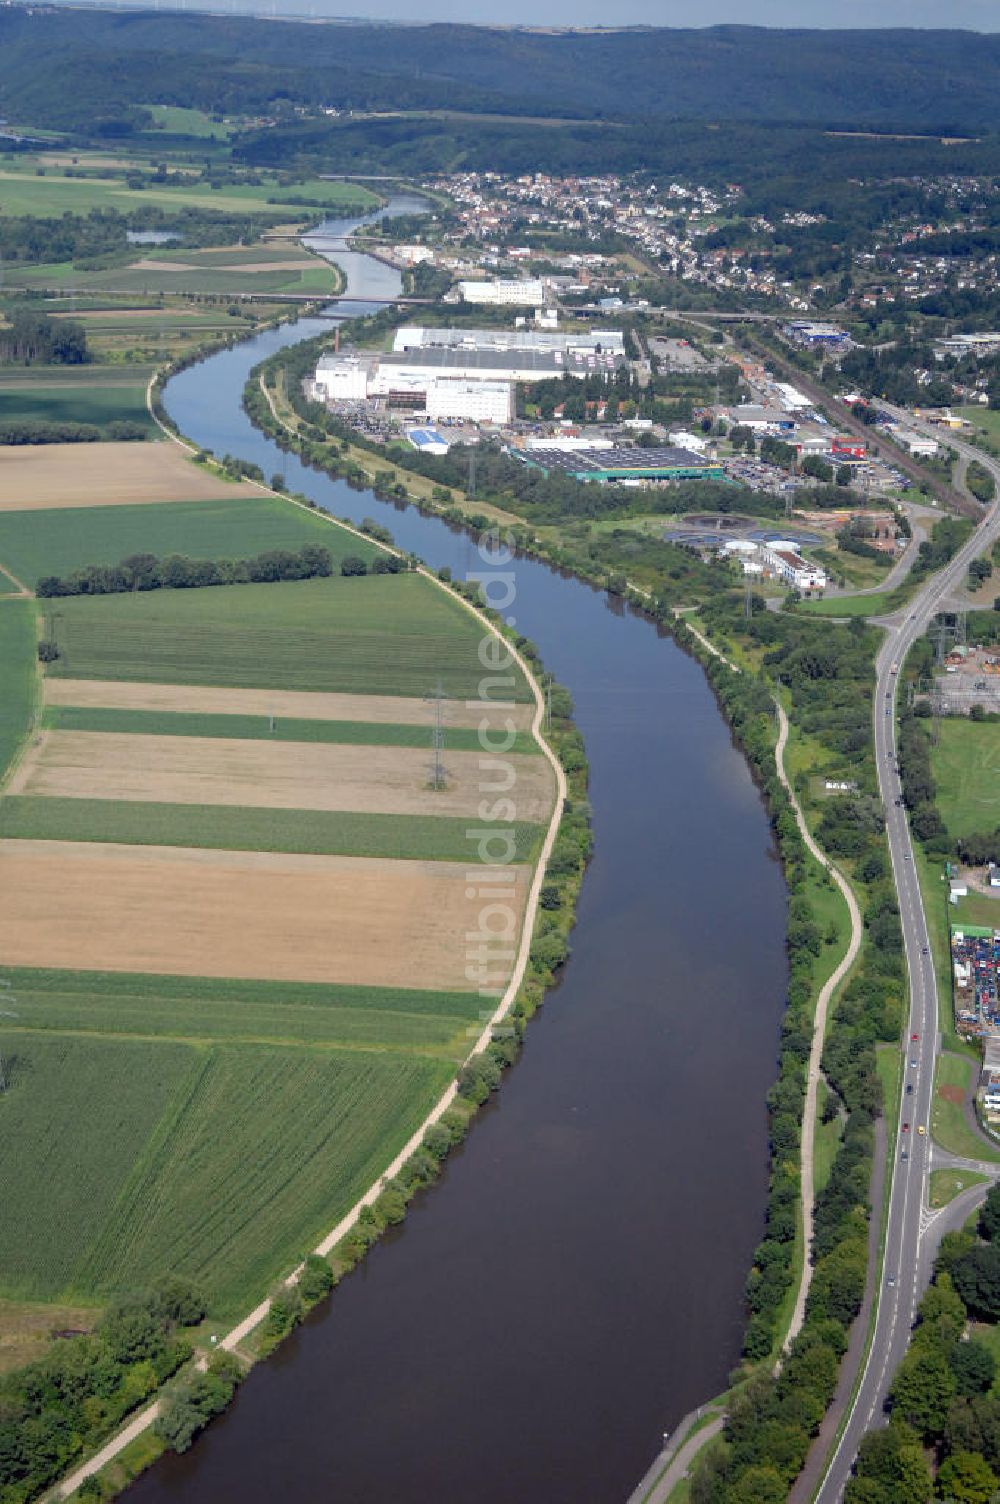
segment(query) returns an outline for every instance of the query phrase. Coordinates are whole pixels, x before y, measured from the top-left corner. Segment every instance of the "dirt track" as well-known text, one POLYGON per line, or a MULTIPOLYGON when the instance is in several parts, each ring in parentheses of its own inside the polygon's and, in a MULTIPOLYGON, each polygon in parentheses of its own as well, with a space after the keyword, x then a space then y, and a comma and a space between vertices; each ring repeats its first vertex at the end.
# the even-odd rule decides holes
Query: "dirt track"
MULTIPOLYGON (((46 704, 104 708, 216 714, 275 716, 280 718, 426 725, 429 729, 433 721, 433 705, 422 699, 376 695, 281 691, 246 688, 225 688, 59 678, 45 680, 46 704)), ((497 708, 478 702, 446 701, 444 707, 445 727, 477 728, 485 718, 490 727, 504 728, 508 719, 520 730, 530 729, 534 708, 529 704, 512 705, 508 708, 497 708)))
MULTIPOLYGON (((0 953, 9 965, 456 989, 466 989, 466 932, 476 929, 483 901, 468 897, 464 864, 226 852, 40 841, 0 841, 0 953)), ((513 906, 519 924, 532 869, 512 866, 513 906)))
POLYGON ((483 771, 479 752, 445 752, 446 787, 438 792, 430 789, 431 751, 422 749, 322 743, 254 741, 46 730, 35 742, 10 781, 8 792, 17 795, 411 815, 476 817, 480 801, 506 796, 514 800, 515 819, 542 822, 550 815, 553 792, 552 772, 541 758, 515 754, 501 760, 513 771, 510 791, 500 782, 493 758, 483 771))
POLYGON ((221 481, 187 460, 176 446, 158 442, 125 442, 13 446, 0 449, 0 511, 150 504, 159 502, 235 498, 260 494, 254 487, 221 481))

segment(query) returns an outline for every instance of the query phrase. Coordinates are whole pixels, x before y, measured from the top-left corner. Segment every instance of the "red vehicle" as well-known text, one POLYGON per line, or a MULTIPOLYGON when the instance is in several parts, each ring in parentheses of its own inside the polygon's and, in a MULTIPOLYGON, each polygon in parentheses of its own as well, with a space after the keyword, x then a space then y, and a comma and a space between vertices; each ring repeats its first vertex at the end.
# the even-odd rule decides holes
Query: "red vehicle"
POLYGON ((919 1033, 912 1033, 911 1036, 911 1041, 915 1042, 919 1040, 919 1033))
POLYGON ((910 1128, 909 1122, 904 1122, 902 1125, 902 1132, 908 1132, 910 1128))

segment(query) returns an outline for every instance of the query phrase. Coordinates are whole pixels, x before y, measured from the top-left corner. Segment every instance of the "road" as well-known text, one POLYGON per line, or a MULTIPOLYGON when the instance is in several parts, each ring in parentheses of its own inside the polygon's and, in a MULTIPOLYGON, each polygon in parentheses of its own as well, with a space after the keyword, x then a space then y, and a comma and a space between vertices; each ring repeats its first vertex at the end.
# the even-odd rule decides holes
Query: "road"
MULTIPOLYGON (((895 1370, 906 1350, 918 1301, 930 1278, 937 1241, 949 1225, 958 1225, 967 1199, 971 1208, 984 1186, 961 1194, 951 1206, 932 1218, 926 1211, 929 1173, 933 1154, 930 1137, 917 1132, 921 1125, 929 1128, 938 1042, 938 993, 927 925, 905 809, 895 803, 901 792, 896 766, 895 669, 966 572, 970 561, 1000 535, 1000 502, 992 503, 978 528, 950 563, 933 577, 900 615, 891 619, 876 664, 877 676, 874 706, 874 737, 880 789, 885 809, 889 849, 898 895, 911 998, 899 1117, 911 1129, 900 1133, 893 1163, 885 1246, 885 1259, 873 1339, 853 1407, 816 1498, 818 1504, 832 1504, 842 1496, 863 1433, 882 1419, 885 1398, 895 1370)), ((948 442, 966 457, 977 458, 992 471, 1000 489, 1000 463, 951 436, 948 442)))

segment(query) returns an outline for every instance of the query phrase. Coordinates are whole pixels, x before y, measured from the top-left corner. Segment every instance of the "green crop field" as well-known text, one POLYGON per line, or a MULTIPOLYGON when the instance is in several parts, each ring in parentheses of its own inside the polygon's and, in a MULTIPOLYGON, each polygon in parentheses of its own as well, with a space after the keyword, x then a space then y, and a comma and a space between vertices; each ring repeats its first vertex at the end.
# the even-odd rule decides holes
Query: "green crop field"
POLYGON ((4 1213, 0 1221, 0 1292, 7 1296, 50 1297, 75 1286, 75 1270, 81 1254, 102 1232, 157 1123, 198 1061, 198 1053, 183 1044, 165 1043, 152 1048, 144 1043, 4 1032, 3 1045, 10 1085, 0 1098, 0 1182, 4 1187, 4 1213))
MULTIPOLYGON (((51 667, 59 675, 86 678, 208 684, 419 696, 428 694, 440 682, 446 695, 464 699, 477 697, 483 674, 477 654, 483 628, 460 604, 417 574, 308 581, 60 599, 55 627, 61 656, 51 667)), ((511 670, 513 698, 526 701, 531 695, 520 671, 511 670)))
POLYGON ((938 789, 937 803, 950 835, 956 837, 979 832, 992 832, 1000 823, 1000 726, 989 722, 978 723, 962 717, 940 719, 938 744, 931 751, 932 768, 938 789))
MULTIPOLYGON (((71 509, 45 509, 0 513, 0 565, 7 566, 32 588, 40 577, 51 574, 63 575, 87 564, 109 564, 139 551, 164 556, 176 553, 198 558, 245 558, 273 548, 296 549, 307 543, 319 543, 329 549, 336 561, 350 554, 369 559, 376 553, 374 546, 325 520, 323 516, 266 495, 247 493, 232 499, 71 509)), ((175 592, 196 598, 211 594, 211 590, 175 592)), ((224 587, 226 594, 257 587, 224 587)), ((69 602, 59 601, 58 610, 64 613, 69 602)))
MULTIPOLYGON (((394 724, 369 721, 324 721, 312 719, 277 718, 272 731, 267 715, 210 714, 110 709, 72 706, 50 706, 44 713, 44 726, 54 729, 135 734, 193 736, 226 739, 311 742, 425 748, 430 747, 435 708, 429 702, 426 724, 394 724)), ((443 732, 444 750, 481 750, 480 732, 472 728, 445 727, 443 732)), ((528 732, 519 732, 506 751, 532 755, 541 750, 528 732)))
POLYGON ((37 680, 36 673, 36 634, 34 601, 24 600, 6 600, 0 607, 0 783, 27 733, 34 707, 37 680))
POLYGON ((126 372, 115 372, 103 367, 86 366, 81 368, 49 367, 29 367, 0 371, 0 423, 26 420, 87 423, 102 426, 112 421, 125 420, 141 424, 153 436, 158 436, 158 431, 147 409, 146 389, 150 368, 133 366, 126 372))
POLYGON ((475 1025, 484 1004, 477 993, 441 992, 329 984, 267 982, 103 972, 74 972, 5 968, 0 973, 10 984, 17 1002, 17 1030, 125 1037, 164 1038, 183 1043, 230 1042, 360 1046, 391 1049, 406 1048, 450 1058, 468 1048, 468 1027, 475 1025))
POLYGON ((259 1293, 346 1210, 413 1130, 454 1069, 446 1062, 401 1055, 249 1045, 198 1047, 163 1041, 140 1042, 18 1033, 11 1085, 0 1103, 0 1173, 5 1187, 4 1216, 0 1221, 0 1290, 26 1298, 139 1288, 167 1270, 189 1275, 204 1286, 216 1315, 231 1315, 259 1293))
MULTIPOLYGON (((481 828, 470 818, 429 815, 400 815, 165 803, 53 797, 8 796, 0 801, 0 836, 8 838, 62 840, 295 853, 341 855, 465 863, 475 860, 474 840, 481 828)), ((535 858, 543 832, 539 826, 523 822, 512 827, 519 862, 535 858)))

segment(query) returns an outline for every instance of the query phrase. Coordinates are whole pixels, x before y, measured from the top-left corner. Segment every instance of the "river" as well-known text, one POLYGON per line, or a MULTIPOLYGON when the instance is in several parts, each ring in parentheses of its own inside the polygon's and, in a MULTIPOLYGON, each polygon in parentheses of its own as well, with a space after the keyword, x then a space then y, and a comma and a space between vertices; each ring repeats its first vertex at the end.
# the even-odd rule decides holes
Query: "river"
MULTIPOLYGON (((436 1186, 413 1201, 406 1220, 274 1356, 251 1374, 230 1411, 183 1457, 167 1457, 131 1488, 131 1504, 272 1504, 275 1499, 367 1504, 622 1504, 680 1415, 721 1389, 740 1352, 745 1275, 763 1224, 767 1182, 766 1093, 774 1078, 786 978, 783 944, 786 894, 763 803, 699 667, 639 614, 534 560, 518 561, 516 620, 573 695, 590 762, 596 852, 582 888, 570 962, 528 1031, 523 1055, 436 1186)), ((332 326, 305 320, 267 332, 180 374, 167 387, 164 403, 183 433, 201 445, 256 461, 268 476, 282 468, 281 451, 251 427, 239 404, 246 375, 267 353, 332 326)), ((476 548, 462 532, 311 471, 288 455, 287 484, 343 517, 374 516, 430 564, 464 574, 477 563, 476 548)), ((370 257, 334 250, 348 225, 330 222, 322 229, 355 297, 389 296, 400 287, 396 272, 370 257)), ((400 195, 384 211, 398 214, 421 206, 400 195)))

